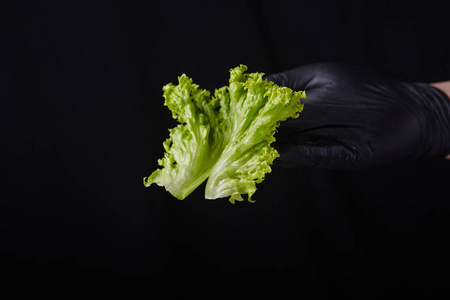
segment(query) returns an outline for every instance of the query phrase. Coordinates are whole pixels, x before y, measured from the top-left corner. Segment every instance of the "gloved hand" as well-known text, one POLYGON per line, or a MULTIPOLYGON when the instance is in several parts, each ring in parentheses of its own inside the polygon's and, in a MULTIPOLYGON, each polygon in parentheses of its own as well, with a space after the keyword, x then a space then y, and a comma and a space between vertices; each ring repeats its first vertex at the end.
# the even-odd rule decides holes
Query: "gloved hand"
POLYGON ((402 82, 385 77, 362 67, 332 63, 321 63, 308 65, 284 72, 267 76, 266 79, 295 90, 306 90, 306 96, 304 109, 299 118, 287 121, 281 124, 276 135, 277 141, 272 145, 281 153, 276 164, 280 166, 293 167, 304 165, 319 167, 345 169, 358 169, 385 164, 409 157, 420 158, 440 158, 450 154, 450 99, 441 91, 427 84, 402 82))

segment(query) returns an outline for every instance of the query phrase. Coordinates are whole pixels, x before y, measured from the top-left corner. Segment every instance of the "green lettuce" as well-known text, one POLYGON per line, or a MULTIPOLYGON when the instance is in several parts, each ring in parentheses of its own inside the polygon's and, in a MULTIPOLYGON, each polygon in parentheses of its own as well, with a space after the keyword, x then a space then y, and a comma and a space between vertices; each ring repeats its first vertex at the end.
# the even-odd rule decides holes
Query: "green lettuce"
POLYGON ((154 183, 165 187, 167 191, 180 200, 185 198, 207 179, 205 198, 210 199, 229 197, 230 202, 243 201, 241 194, 248 194, 248 200, 252 202, 251 196, 256 192, 256 184, 263 181, 266 173, 270 173, 272 162, 280 155, 270 144, 275 141, 274 135, 280 122, 290 118, 297 118, 304 107, 299 99, 306 98, 304 91, 295 92, 288 88, 278 86, 274 83, 263 79, 263 73, 245 73, 248 67, 242 65, 230 70, 229 85, 216 90, 213 96, 207 91, 202 89, 184 74, 178 78, 178 85, 168 84, 163 88, 165 104, 172 112, 173 117, 181 124, 169 131, 169 137, 163 144, 166 155, 157 162, 162 168, 155 171, 148 177, 144 178, 144 185, 148 187, 154 183))

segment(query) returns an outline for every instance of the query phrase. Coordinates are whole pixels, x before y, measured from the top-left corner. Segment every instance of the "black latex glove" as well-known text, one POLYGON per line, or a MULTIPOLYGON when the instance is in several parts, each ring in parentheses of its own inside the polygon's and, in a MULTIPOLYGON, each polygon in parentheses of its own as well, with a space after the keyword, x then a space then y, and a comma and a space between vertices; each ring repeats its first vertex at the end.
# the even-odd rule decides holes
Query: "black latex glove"
POLYGON ((301 165, 330 168, 357 169, 385 164, 409 157, 420 158, 440 158, 450 154, 450 99, 441 91, 427 84, 402 82, 387 78, 363 67, 331 63, 319 63, 305 66, 284 72, 267 76, 266 79, 295 90, 306 90, 305 107, 299 118, 282 123, 279 128, 274 146, 280 153, 277 166, 294 167, 301 165))

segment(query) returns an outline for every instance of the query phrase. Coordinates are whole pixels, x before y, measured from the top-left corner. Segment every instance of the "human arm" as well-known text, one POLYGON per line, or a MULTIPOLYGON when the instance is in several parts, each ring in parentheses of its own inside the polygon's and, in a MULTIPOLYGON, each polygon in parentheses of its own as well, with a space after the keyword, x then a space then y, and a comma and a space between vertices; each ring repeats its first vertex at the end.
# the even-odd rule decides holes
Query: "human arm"
POLYGON ((445 81, 441 82, 432 83, 429 85, 433 86, 437 88, 446 94, 450 101, 450 81, 445 81))
MULTIPOLYGON (((450 81, 445 81, 441 82, 431 83, 430 85, 436 88, 437 88, 446 94, 450 102, 450 81)), ((446 157, 446 159, 450 159, 450 155, 449 153, 446 157)))

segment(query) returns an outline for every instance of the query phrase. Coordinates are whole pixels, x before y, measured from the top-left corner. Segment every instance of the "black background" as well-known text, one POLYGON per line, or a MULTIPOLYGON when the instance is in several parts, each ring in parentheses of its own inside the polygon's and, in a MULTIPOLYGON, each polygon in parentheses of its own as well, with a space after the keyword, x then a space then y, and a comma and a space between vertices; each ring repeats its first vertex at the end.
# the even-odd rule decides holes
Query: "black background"
POLYGON ((130 299, 140 296, 183 295, 226 297, 244 295, 339 297, 362 299, 408 296, 413 299, 435 299, 449 295, 450 248, 447 244, 450 216, 449 161, 407 161, 368 170, 346 172, 306 168, 282 169, 276 167, 258 187, 254 204, 245 202, 232 205, 225 199, 210 201, 203 199, 203 185, 184 201, 177 200, 160 187, 145 188, 141 180, 157 168, 157 159, 163 156, 162 143, 175 123, 163 102, 161 87, 184 72, 203 88, 213 90, 227 83, 229 69, 243 63, 252 71, 273 73, 308 63, 326 61, 358 63, 400 80, 430 82, 450 79, 449 46, 450 27, 447 8, 424 2, 301 1, 155 1, 25 1, 3 2, 0 11, 0 99, 1 145, 0 258, 0 287, 19 296, 26 294, 52 296, 63 299, 69 296, 117 296, 130 299))

